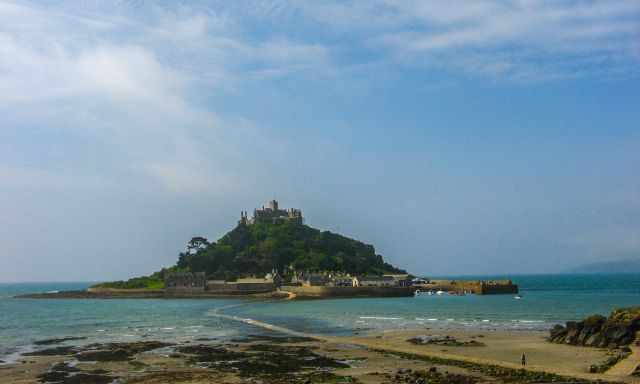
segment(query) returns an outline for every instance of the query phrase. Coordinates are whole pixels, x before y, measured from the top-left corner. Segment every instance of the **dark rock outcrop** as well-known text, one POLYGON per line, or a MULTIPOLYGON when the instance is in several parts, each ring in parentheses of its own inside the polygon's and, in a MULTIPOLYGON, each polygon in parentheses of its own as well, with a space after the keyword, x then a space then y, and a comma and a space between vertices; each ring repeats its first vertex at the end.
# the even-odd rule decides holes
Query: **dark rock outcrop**
POLYGON ((593 315, 582 321, 573 321, 567 322, 565 326, 559 325, 554 326, 550 331, 549 341, 556 343, 563 343, 573 345, 589 346, 605 348, 616 348, 631 344, 636 338, 636 334, 640 329, 640 307, 634 307, 615 310, 607 317, 599 315, 593 315))
POLYGON ((174 344, 155 341, 137 341, 139 342, 123 343, 91 344, 86 349, 75 354, 76 358, 81 361, 126 361, 131 360, 133 356, 139 353, 170 346, 174 344))
POLYGON ((40 383, 73 384, 109 384, 114 382, 117 378, 106 374, 106 371, 83 371, 66 363, 57 363, 50 367, 48 371, 38 376, 40 383))
POLYGON ((34 345, 47 345, 58 344, 69 341, 73 341, 84 340, 88 338, 86 337, 78 337, 68 336, 70 337, 54 338, 50 339, 40 340, 34 342, 34 345))
POLYGON ((125 361, 129 360, 136 354, 149 351, 160 348, 171 346, 174 344, 155 341, 136 341, 138 342, 122 343, 91 344, 84 346, 61 346, 21 354, 24 356, 43 356, 74 355, 79 361, 125 361))
POLYGON ((473 347, 478 346, 485 346, 485 344, 475 340, 467 341, 460 341, 453 337, 447 335, 443 336, 437 335, 419 335, 406 341, 418 345, 430 345, 453 346, 459 346, 464 347, 469 346, 473 347))

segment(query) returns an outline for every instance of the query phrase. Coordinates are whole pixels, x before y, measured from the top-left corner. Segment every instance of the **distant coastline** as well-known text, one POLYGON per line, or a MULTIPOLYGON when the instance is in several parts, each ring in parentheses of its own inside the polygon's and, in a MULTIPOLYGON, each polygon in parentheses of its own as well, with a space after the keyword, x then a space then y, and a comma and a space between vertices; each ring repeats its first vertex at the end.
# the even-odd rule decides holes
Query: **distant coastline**
POLYGON ((619 274, 640 273, 640 258, 629 258, 625 259, 610 261, 596 262, 583 265, 570 270, 567 272, 573 273, 596 274, 602 273, 605 274, 619 274))

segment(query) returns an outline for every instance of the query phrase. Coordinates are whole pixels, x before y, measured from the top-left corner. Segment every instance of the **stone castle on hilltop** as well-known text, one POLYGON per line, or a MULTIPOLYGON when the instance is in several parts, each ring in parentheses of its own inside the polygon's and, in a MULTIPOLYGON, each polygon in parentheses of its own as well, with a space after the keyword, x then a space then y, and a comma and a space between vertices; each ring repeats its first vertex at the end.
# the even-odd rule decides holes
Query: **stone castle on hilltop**
POLYGON ((262 209, 254 209, 253 217, 249 219, 247 211, 241 212, 241 216, 238 224, 251 225, 257 223, 267 223, 272 224, 286 222, 293 222, 297 224, 303 224, 302 210, 293 208, 287 209, 280 209, 277 200, 271 200, 266 207, 262 205, 262 209))

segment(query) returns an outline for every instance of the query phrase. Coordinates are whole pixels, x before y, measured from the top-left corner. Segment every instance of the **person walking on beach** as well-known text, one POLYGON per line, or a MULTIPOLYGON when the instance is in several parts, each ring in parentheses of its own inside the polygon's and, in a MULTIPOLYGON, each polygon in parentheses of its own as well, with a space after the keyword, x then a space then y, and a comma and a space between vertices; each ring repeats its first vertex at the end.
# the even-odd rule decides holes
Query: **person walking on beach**
POLYGON ((521 364, 523 367, 526 366, 526 356, 524 352, 523 351, 521 358, 521 364))

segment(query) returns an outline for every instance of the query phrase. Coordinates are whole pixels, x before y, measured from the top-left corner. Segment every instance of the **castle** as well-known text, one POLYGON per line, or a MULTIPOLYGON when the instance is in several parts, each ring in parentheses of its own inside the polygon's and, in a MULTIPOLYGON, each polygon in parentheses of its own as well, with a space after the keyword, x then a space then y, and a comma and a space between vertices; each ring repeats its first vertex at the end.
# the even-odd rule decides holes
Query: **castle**
POLYGON ((291 208, 286 210, 284 209, 279 209, 278 201, 272 199, 265 208, 263 205, 262 209, 254 209, 253 217, 249 219, 246 211, 241 212, 241 216, 239 222, 239 224, 249 225, 257 223, 267 223, 272 224, 284 222, 293 222, 297 224, 303 224, 302 210, 291 208))

